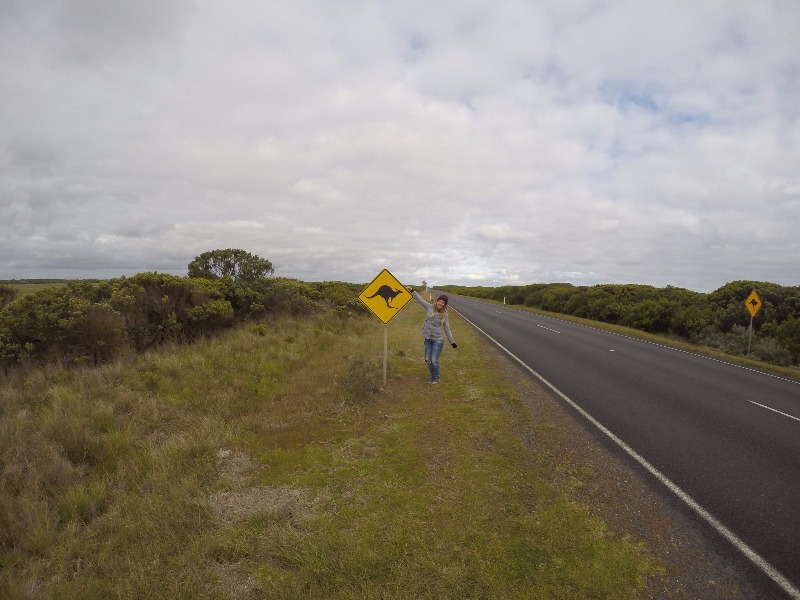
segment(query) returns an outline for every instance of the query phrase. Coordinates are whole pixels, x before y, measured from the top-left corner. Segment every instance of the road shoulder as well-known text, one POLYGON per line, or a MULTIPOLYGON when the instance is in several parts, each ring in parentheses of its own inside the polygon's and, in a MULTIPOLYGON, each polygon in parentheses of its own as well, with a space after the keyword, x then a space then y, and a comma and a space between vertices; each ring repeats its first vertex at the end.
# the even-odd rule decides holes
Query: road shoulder
POLYGON ((720 600, 766 598, 780 598, 767 578, 675 497, 556 397, 549 389, 487 341, 483 340, 489 354, 495 357, 503 372, 513 383, 532 416, 533 427, 518 432, 530 449, 551 459, 553 478, 561 489, 589 507, 619 537, 629 536, 644 542, 664 567, 664 575, 650 578, 643 598, 680 600, 697 599, 720 600))

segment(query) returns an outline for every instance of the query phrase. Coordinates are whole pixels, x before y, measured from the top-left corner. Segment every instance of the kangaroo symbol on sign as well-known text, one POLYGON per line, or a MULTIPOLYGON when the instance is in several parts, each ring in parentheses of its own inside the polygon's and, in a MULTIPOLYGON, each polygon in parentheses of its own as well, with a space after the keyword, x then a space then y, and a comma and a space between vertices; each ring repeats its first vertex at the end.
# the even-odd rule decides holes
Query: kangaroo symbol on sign
POLYGON ((379 296, 384 299, 388 308, 397 309, 396 307, 391 306, 390 301, 394 299, 398 295, 402 294, 402 290, 393 290, 390 286, 386 285, 381 285, 373 295, 365 297, 368 299, 375 298, 373 297, 379 296))

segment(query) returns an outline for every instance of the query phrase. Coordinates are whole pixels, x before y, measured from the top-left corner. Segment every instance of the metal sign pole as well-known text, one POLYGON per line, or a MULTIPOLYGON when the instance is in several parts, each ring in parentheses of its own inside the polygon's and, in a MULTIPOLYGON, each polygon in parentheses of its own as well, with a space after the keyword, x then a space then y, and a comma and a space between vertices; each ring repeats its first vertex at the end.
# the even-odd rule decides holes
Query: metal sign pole
POLYGON ((749 331, 749 336, 747 353, 748 357, 750 352, 753 332, 753 317, 751 316, 749 331))
POLYGON ((383 368, 383 386, 386 387, 387 377, 388 349, 388 324, 384 324, 384 345, 383 368))

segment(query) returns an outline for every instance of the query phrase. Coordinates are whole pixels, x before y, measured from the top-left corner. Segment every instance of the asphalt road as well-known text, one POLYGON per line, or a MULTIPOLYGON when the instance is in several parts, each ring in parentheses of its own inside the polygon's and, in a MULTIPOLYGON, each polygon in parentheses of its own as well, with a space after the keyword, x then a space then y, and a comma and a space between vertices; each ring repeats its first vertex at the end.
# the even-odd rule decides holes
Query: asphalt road
POLYGON ((790 598, 800 599, 800 392, 800 383, 729 363, 576 324, 463 297, 451 296, 450 306, 552 388, 620 448, 652 473, 656 485, 665 486, 729 543, 745 555, 790 598))

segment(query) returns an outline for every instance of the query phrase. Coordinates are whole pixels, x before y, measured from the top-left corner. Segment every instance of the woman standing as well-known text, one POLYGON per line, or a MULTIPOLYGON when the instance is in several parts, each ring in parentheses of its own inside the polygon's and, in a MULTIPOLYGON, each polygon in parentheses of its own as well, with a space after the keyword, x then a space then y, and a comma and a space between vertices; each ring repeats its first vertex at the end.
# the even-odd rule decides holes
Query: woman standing
POLYGON ((422 328, 422 336, 424 340, 424 357, 429 369, 431 378, 429 383, 434 384, 439 383, 440 372, 439 358, 443 348, 445 335, 453 348, 458 348, 451 333, 447 311, 448 297, 443 294, 438 297, 435 305, 424 300, 419 293, 413 290, 409 285, 405 287, 412 295, 426 310, 426 318, 422 328))

